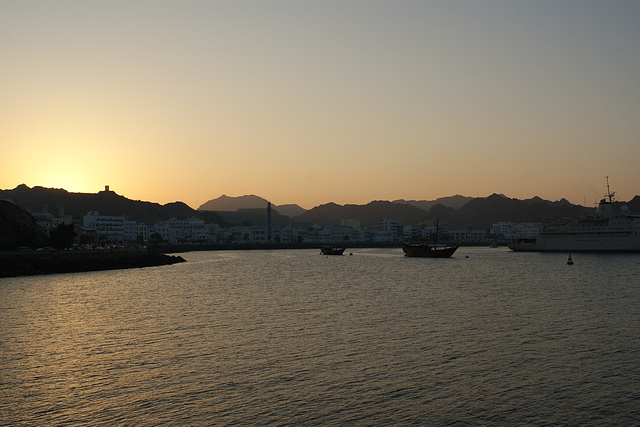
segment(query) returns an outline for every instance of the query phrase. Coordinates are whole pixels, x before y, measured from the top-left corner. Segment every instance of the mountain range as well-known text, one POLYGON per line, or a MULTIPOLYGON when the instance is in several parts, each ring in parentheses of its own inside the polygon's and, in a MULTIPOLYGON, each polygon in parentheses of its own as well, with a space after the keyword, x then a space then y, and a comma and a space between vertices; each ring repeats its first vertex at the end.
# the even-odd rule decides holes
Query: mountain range
MULTIPOLYGON (((536 197, 524 200, 514 199, 498 194, 480 198, 472 198, 458 195, 431 201, 373 201, 365 205, 327 203, 306 211, 298 205, 272 206, 272 224, 276 226, 321 224, 340 225, 345 218, 359 221, 361 226, 373 227, 383 218, 395 220, 401 225, 412 225, 439 220, 449 224, 449 228, 469 228, 489 230, 494 223, 502 221, 521 222, 538 222, 546 218, 565 218, 594 213, 595 209, 572 204, 566 200, 549 201, 536 197)), ((254 195, 236 197, 222 196, 204 203, 196 211, 180 201, 163 205, 150 202, 132 200, 108 190, 92 193, 72 193, 65 190, 40 187, 30 188, 23 184, 11 190, 0 190, 0 199, 8 200, 31 212, 40 212, 46 208, 55 216, 61 207, 65 214, 80 219, 89 211, 97 211, 104 215, 122 216, 128 219, 149 224, 172 218, 185 219, 191 217, 201 217, 205 222, 219 224, 224 227, 245 223, 256 225, 266 225, 267 219, 266 210, 267 200, 254 195)), ((625 203, 631 212, 640 213, 640 196, 635 196, 630 202, 615 202, 614 209, 618 210, 625 203)))
MULTIPOLYGON (((218 211, 231 212, 246 209, 262 209, 266 207, 269 202, 265 199, 255 195, 249 195, 233 197, 225 195, 219 197, 208 201, 196 209, 199 211, 218 211)), ((294 217, 305 212, 305 209, 296 204, 288 204, 284 205, 272 205, 272 208, 276 210, 282 215, 290 217, 294 217)))
MULTIPOLYGON (((351 218, 359 220, 362 226, 375 226, 380 218, 387 218, 395 220, 400 224, 405 225, 434 222, 438 219, 449 224, 450 228, 468 228, 489 230, 493 224, 501 221, 522 222, 538 222, 546 217, 557 218, 574 217, 594 212, 593 208, 586 208, 568 203, 547 202, 541 199, 537 200, 525 200, 511 199, 502 195, 494 194, 485 198, 473 198, 458 209, 438 203, 434 204, 428 211, 408 203, 399 203, 384 201, 375 201, 365 205, 346 205, 342 206, 331 203, 319 206, 295 218, 296 220, 315 223, 320 222, 337 225, 345 218, 351 218)), ((636 196, 637 202, 640 209, 640 197, 636 196)))
MULTIPOLYGON (((202 211, 235 211, 241 209, 259 209, 267 206, 268 200, 255 195, 248 195, 233 197, 223 195, 201 205, 197 210, 202 211)), ((453 196, 444 197, 429 201, 425 200, 403 200, 405 199, 394 200, 392 203, 411 205, 427 211, 438 204, 457 209, 461 207, 474 198, 458 195, 453 196)), ((296 204, 288 204, 286 205, 271 205, 281 214, 292 218, 302 214, 307 210, 296 204)))
POLYGON ((426 211, 430 210, 435 205, 439 204, 456 209, 460 208, 469 201, 473 199, 472 197, 463 196, 459 195, 452 196, 439 198, 435 200, 430 201, 422 200, 410 200, 408 201, 403 199, 395 200, 394 199, 393 203, 407 204, 415 206, 422 209, 426 211))
POLYGON ((75 193, 62 189, 48 188, 37 186, 31 188, 22 184, 11 190, 0 190, 0 199, 8 200, 30 212, 48 212, 55 216, 68 215, 80 219, 90 211, 98 211, 101 215, 114 216, 122 216, 127 219, 152 225, 161 220, 166 220, 173 217, 183 219, 195 216, 201 217, 207 222, 229 225, 224 219, 212 212, 197 212, 183 202, 175 202, 162 205, 155 203, 130 199, 107 190, 96 193, 75 193))

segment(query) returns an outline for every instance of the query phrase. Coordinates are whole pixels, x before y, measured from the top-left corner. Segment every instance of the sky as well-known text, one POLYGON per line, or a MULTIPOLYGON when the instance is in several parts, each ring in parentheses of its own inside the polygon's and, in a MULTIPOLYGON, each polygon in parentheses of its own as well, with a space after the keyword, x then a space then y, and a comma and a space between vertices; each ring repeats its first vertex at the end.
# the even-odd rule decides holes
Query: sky
POLYGON ((151 0, 65 1, 0 0, 0 189, 10 189, 22 184, 95 194, 109 184, 111 190, 131 199, 165 203, 183 201, 193 208, 220 196, 258 195, 277 205, 295 203, 307 209, 326 203, 365 204, 374 200, 431 200, 456 194, 480 198, 496 193, 519 199, 534 197, 591 205, 604 196, 606 175, 620 200, 629 200, 640 193, 640 3, 636 0, 414 0, 233 1, 151 0))

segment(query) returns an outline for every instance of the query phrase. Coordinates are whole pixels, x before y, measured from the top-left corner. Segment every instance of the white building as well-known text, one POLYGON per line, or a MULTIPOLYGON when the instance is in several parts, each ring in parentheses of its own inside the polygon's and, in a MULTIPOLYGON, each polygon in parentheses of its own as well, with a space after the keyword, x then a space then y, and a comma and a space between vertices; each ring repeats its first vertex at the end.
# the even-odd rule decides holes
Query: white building
POLYGON ((136 240, 137 234, 137 222, 135 221, 129 221, 125 220, 123 228, 124 228, 123 235, 124 233, 124 240, 128 242, 131 242, 136 240))
POLYGON ((202 219, 196 217, 192 217, 185 220, 181 220, 174 218, 170 219, 166 223, 168 227, 168 241, 172 243, 209 241, 209 230, 205 225, 202 219))
POLYGON ((377 226, 375 232, 372 232, 372 241, 386 242, 387 241, 397 241, 403 232, 403 229, 399 227, 398 222, 395 220, 384 218, 379 221, 377 226))
POLYGON ((538 236, 542 227, 541 223, 521 223, 517 224, 513 224, 512 229, 512 235, 509 237, 520 238, 534 238, 538 236))
POLYGON ((268 242, 268 230, 267 226, 251 226, 249 236, 250 242, 255 243, 264 243, 268 242))
POLYGON ((160 235, 161 240, 168 243, 169 239, 169 225, 161 223, 158 223, 155 225, 147 228, 147 237, 145 241, 148 241, 152 235, 156 234, 160 235))
POLYGON ((397 233, 393 231, 379 230, 371 230, 370 238, 371 242, 391 242, 397 240, 397 233))
POLYGON ((539 234, 541 227, 541 223, 519 223, 513 224, 510 222, 499 222, 492 225, 491 234, 507 239, 520 238, 534 238, 539 234))
POLYGON ((485 230, 480 230, 466 229, 464 230, 450 230, 448 233, 449 239, 455 242, 475 242, 482 241, 486 239, 487 233, 485 230))
POLYGON ((120 216, 102 216, 96 211, 90 211, 83 218, 83 228, 87 234, 94 234, 98 239, 113 243, 122 243, 125 239, 125 219, 120 216))
POLYGON ((318 231, 318 237, 320 242, 324 243, 341 242, 358 241, 360 238, 360 234, 359 229, 348 227, 326 226, 318 231))
POLYGON ((124 220, 124 241, 127 243, 141 243, 148 242, 149 235, 148 232, 148 227, 145 223, 139 224, 135 221, 130 221, 124 220))
POLYGON ((508 222, 499 222, 493 225, 491 229, 491 234, 500 237, 507 239, 513 237, 512 229, 512 225, 510 221, 508 222))

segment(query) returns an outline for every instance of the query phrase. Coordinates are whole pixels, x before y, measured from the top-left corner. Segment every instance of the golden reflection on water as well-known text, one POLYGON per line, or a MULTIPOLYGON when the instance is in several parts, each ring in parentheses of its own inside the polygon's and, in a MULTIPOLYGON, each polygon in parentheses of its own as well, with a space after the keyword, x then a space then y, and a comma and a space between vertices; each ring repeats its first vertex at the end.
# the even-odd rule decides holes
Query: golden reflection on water
POLYGON ((637 255, 608 258, 585 255, 568 271, 564 256, 519 253, 483 248, 461 248, 459 256, 446 260, 405 259, 399 250, 354 250, 354 256, 322 257, 315 251, 266 251, 187 253, 188 263, 156 268, 7 279, 0 279, 0 327, 2 346, 0 410, 7 424, 140 424, 203 425, 237 423, 336 424, 461 424, 594 423, 639 421, 633 402, 640 384, 637 331, 640 324, 640 291, 628 281, 640 273, 637 255), (603 287, 612 264, 628 274, 603 287))

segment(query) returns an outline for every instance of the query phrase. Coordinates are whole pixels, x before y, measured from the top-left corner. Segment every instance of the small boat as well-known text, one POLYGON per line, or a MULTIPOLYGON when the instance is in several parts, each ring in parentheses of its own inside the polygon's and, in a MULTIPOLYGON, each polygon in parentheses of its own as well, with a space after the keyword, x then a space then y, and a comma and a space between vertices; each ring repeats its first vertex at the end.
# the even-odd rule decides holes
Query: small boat
POLYGON ((402 248, 406 257, 423 257, 444 258, 451 257, 460 245, 458 244, 438 244, 439 217, 436 224, 435 243, 412 243, 402 242, 402 248))
POLYGON ((459 245, 430 244, 426 243, 403 243, 402 247, 406 257, 427 257, 442 258, 451 257, 456 250, 458 249, 459 245))
POLYGON ((341 248, 328 246, 322 246, 321 249, 321 254, 326 255, 342 255, 346 248, 342 247, 341 248))

